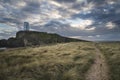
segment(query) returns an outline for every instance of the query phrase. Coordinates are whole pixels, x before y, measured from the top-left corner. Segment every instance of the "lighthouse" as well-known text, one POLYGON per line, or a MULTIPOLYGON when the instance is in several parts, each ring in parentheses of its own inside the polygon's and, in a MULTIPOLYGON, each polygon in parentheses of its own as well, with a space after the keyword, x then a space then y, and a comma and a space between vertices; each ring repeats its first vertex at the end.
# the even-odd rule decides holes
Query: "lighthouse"
POLYGON ((29 23, 28 22, 24 22, 24 31, 29 31, 30 27, 29 28, 29 23))

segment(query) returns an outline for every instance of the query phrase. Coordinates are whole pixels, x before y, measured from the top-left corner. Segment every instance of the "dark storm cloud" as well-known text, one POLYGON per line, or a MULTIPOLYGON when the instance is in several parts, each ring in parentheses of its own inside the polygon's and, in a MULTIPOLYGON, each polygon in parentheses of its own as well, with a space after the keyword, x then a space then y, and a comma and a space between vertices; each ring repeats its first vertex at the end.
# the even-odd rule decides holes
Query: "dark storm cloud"
POLYGON ((12 0, 1 0, 1 2, 6 3, 12 3, 12 0))
MULTIPOLYGON (((89 10, 85 12, 81 12, 77 14, 74 14, 72 17, 73 19, 78 18, 86 19, 90 19, 94 20, 94 23, 91 25, 89 26, 95 26, 96 28, 94 32, 93 32, 89 34, 93 36, 93 40, 95 38, 94 36, 98 34, 100 35, 104 35, 102 36, 98 39, 104 38, 105 40, 107 39, 114 38, 111 40, 116 40, 114 39, 118 40, 120 38, 116 35, 115 37, 115 34, 119 34, 120 32, 120 26, 119 28, 120 23, 119 20, 120 22, 120 17, 117 16, 120 16, 120 10, 119 12, 120 8, 120 4, 115 2, 114 4, 108 4, 110 3, 104 0, 102 1, 102 0, 99 2, 100 1, 96 2, 92 0, 94 3, 98 4, 100 4, 96 6, 89 10), (111 29, 108 29, 106 26, 108 22, 111 22, 115 24, 116 25, 115 28, 111 29), (101 4, 103 2, 105 5, 101 4)), ((80 5, 76 6, 76 9, 78 6, 78 9, 80 5)), ((90 2, 89 0, 88 4, 90 2)), ((87 33, 86 36, 88 35, 87 33)))
POLYGON ((17 6, 12 4, 15 3, 19 3, 17 1, 13 2, 12 0, 2 0, 0 3, 2 7, 2 10, 0 7, 1 12, 0 13, 1 19, 0 17, 0 22, 9 23, 7 22, 12 23, 18 24, 21 23, 21 19, 24 19, 25 18, 25 14, 21 13, 20 8, 17 6), (3 2, 2 3, 2 1, 3 1, 3 2))
POLYGON ((3 0, 0 2, 1 5, 0 12, 1 10, 0 15, 1 16, 0 21, 2 23, 12 23, 16 25, 16 26, 20 28, 23 24, 24 21, 30 21, 27 19, 31 19, 30 20, 34 17, 33 16, 37 15, 36 16, 40 14, 41 14, 40 7, 40 2, 39 2, 36 0, 37 1, 23 0, 19 1, 13 0, 15 1, 11 0, 5 0, 7 1, 3 0))
MULTIPOLYGON (((119 34, 120 26, 119 28, 120 21, 120 17, 117 16, 120 16, 120 5, 119 0, 87 0, 87 2, 84 1, 86 0, 47 0, 49 1, 43 0, 0 0, 0 23, 3 23, 11 25, 11 24, 21 29, 22 25, 23 27, 23 22, 26 21, 30 22, 32 31, 33 30, 35 30, 47 32, 53 32, 58 33, 62 35, 69 36, 86 36, 85 40, 86 38, 87 40, 87 36, 90 36, 103 35, 103 36, 99 38, 104 38, 104 35, 108 38, 111 38, 113 33, 113 35, 115 34, 119 34), (71 23, 68 23, 67 20, 72 19, 74 22, 76 19, 75 26, 77 21, 76 18, 86 20, 92 20, 93 23, 90 25, 85 26, 71 27, 71 23), (110 22, 112 22, 115 27, 109 24, 108 26, 106 25, 110 22), (110 33, 111 37, 107 37, 110 33)), ((0 34, 1 37, 2 35, 7 37, 14 34, 15 33, 11 33, 10 35, 4 34, 6 35, 0 34)), ((77 25, 79 23, 78 21, 77 25)), ((115 36, 117 37, 119 36, 115 36)))
POLYGON ((56 0, 54 1, 63 2, 72 2, 72 3, 77 1, 75 0, 56 0))
POLYGON ((108 1, 110 0, 87 0, 89 4, 91 2, 98 4, 101 4, 99 5, 104 4, 108 1))
MULTIPOLYGON (((98 5, 99 4, 106 4, 104 3, 108 1, 106 0, 87 0, 88 3, 91 3, 92 2, 98 5)), ((84 1, 86 0, 55 0, 55 1, 60 2, 68 2, 66 3, 70 2, 73 3, 78 1, 79 4, 81 1, 85 2, 84 1)))
POLYGON ((28 12, 29 13, 36 14, 40 13, 39 8, 40 10, 40 3, 38 2, 28 2, 26 6, 21 9, 21 11, 28 12))
POLYGON ((69 1, 65 0, 55 0, 57 1, 66 3, 70 2, 75 3, 70 7, 74 9, 81 10, 84 6, 85 8, 86 4, 88 5, 92 3, 92 4, 97 5, 95 7, 103 5, 106 5, 108 1, 111 1, 109 0, 67 0, 69 1))
POLYGON ((81 13, 81 12, 77 14, 75 14, 71 17, 75 18, 79 18, 77 17, 84 19, 92 19, 96 22, 92 25, 98 26, 96 25, 99 25, 100 21, 102 23, 112 22, 118 25, 120 24, 119 20, 120 22, 120 17, 117 16, 120 16, 120 10, 119 12, 120 8, 120 4, 114 4, 110 5, 112 4, 109 4, 102 6, 95 8, 94 7, 91 11, 90 9, 90 13, 85 12, 87 13, 81 13))
MULTIPOLYGON (((80 35, 85 36, 90 33, 88 31, 88 33, 84 31, 74 28, 72 28, 69 24, 62 22, 61 22, 57 20, 51 20, 51 21, 45 24, 46 25, 42 25, 39 27, 40 26, 35 26, 36 30, 38 30, 42 32, 56 33, 57 33, 64 36, 71 36, 76 35, 76 36, 80 35), (87 34, 86 35, 86 33, 87 33, 87 34)), ((35 27, 31 28, 34 29, 34 28, 35 27)))
MULTIPOLYGON (((52 15, 56 13, 53 12, 56 11, 61 11, 57 13, 56 16, 59 16, 60 13, 61 15, 65 15, 65 13, 67 13, 71 14, 70 11, 66 11, 68 10, 60 7, 58 7, 56 6, 51 4, 50 2, 42 1, 34 0, 36 1, 31 0, 27 0, 15 1, 15 2, 12 0, 7 1, 1 0, 1 2, 0 3, 3 8, 4 9, 1 9, 0 15, 1 17, 0 22, 11 22, 15 23, 16 20, 16 24, 21 25, 17 23, 21 23, 21 24, 25 21, 29 21, 32 25, 35 18, 36 20, 37 18, 41 19, 42 22, 46 22, 45 20, 53 19, 51 18, 52 16, 51 17, 51 13, 52 15), (24 4, 26 5, 23 5, 24 4), (21 6, 22 5, 24 6, 21 6)), ((34 23, 36 23, 35 21, 34 23)))

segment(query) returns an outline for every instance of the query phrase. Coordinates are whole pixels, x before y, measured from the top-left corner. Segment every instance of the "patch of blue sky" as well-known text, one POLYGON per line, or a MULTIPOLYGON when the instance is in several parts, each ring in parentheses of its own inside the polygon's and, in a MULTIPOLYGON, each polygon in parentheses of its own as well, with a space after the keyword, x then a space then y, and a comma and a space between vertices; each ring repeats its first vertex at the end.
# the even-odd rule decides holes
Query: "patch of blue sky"
POLYGON ((6 24, 2 23, 0 23, 0 33, 6 33, 17 32, 18 30, 18 28, 16 27, 12 27, 6 24))

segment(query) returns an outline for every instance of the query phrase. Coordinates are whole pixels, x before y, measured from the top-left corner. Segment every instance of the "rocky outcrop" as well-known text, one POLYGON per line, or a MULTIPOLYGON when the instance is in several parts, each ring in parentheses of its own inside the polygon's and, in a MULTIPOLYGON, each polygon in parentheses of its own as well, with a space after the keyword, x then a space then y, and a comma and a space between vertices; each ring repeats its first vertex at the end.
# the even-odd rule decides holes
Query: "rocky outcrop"
POLYGON ((20 47, 29 46, 36 45, 51 44, 56 43, 69 42, 84 41, 82 40, 69 38, 61 36, 57 34, 52 34, 43 32, 29 31, 20 31, 16 33, 16 37, 14 38, 10 38, 7 40, 0 40, 0 47, 20 47))
POLYGON ((0 47, 6 47, 7 45, 7 40, 6 39, 2 39, 1 41, 0 39, 0 47))

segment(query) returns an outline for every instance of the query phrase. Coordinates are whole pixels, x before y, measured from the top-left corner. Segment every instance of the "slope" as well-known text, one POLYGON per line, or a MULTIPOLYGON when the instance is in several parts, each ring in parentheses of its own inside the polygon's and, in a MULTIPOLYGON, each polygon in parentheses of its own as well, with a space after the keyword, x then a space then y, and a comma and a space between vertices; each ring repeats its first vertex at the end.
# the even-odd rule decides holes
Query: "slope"
POLYGON ((4 51, 0 52, 0 80, 85 80, 85 75, 87 71, 93 63, 94 59, 95 50, 94 47, 91 42, 74 42, 70 43, 63 43, 50 46, 36 47, 17 48, 13 49, 8 49, 4 51))

